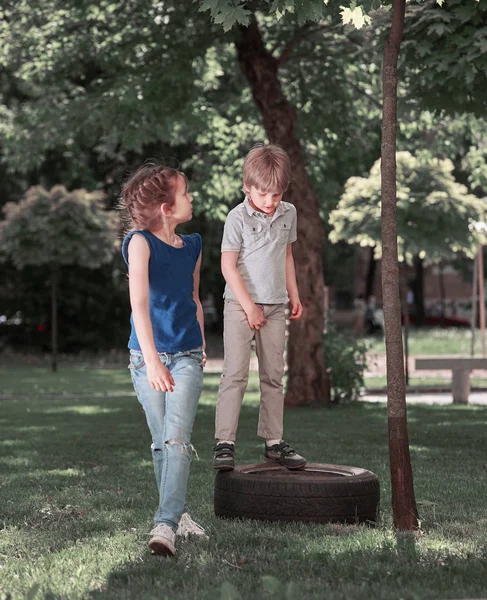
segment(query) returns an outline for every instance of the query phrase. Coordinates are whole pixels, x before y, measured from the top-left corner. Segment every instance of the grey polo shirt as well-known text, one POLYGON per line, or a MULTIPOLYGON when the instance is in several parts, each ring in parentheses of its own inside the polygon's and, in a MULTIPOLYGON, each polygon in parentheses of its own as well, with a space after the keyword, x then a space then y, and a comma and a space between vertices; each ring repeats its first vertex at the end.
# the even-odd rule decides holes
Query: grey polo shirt
MULTIPOLYGON (((230 212, 225 223, 221 251, 227 251, 238 252, 237 267, 249 294, 254 302, 265 304, 277 304, 289 302, 286 287, 286 252, 287 244, 294 242, 297 238, 297 217, 294 205, 281 201, 272 217, 268 217, 263 213, 257 211, 252 208, 247 198, 230 212)), ((236 300, 230 289, 226 284, 224 295, 225 299, 236 300)))

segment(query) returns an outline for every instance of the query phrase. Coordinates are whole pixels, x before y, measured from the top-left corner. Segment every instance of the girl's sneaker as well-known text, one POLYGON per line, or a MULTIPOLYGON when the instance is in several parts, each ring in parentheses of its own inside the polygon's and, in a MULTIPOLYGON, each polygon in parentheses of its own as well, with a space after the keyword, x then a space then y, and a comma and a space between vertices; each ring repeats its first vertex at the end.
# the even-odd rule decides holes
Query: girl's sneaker
POLYGON ((151 538, 148 544, 154 554, 168 556, 172 556, 176 553, 175 544, 175 532, 166 524, 162 523, 159 524, 150 532, 151 538))
POLYGON ((217 443, 214 447, 213 468, 217 470, 233 470, 235 465, 234 452, 235 448, 234 444, 232 444, 225 442, 217 443))
POLYGON ((184 512, 181 517, 176 534, 178 536, 185 538, 192 536, 196 536, 202 539, 209 539, 208 535, 206 534, 205 529, 193 521, 189 513, 184 512))
POLYGON ((265 442, 265 447, 264 454, 266 462, 275 462, 280 464, 289 469, 296 469, 304 467, 307 463, 306 459, 298 454, 282 439, 281 442, 272 446, 268 446, 265 442))

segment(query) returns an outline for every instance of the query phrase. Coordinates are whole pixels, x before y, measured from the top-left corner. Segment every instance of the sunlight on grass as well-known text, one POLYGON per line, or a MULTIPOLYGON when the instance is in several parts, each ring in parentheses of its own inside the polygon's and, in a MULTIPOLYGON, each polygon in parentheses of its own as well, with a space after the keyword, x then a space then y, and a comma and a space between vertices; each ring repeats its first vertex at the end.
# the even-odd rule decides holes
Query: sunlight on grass
POLYGON ((413 445, 415 444, 410 444, 410 451, 416 453, 422 453, 426 452, 426 453, 431 451, 431 449, 427 447, 423 446, 413 445))
POLYGON ((46 471, 47 475, 56 475, 72 477, 73 476, 80 476, 84 473, 81 470, 73 468, 69 468, 67 469, 57 469, 46 471))
POLYGON ((88 415, 107 414, 119 412, 122 409, 116 408, 110 408, 106 407, 83 405, 78 406, 72 406, 58 407, 50 409, 44 412, 48 414, 56 414, 71 413, 83 415, 88 415))

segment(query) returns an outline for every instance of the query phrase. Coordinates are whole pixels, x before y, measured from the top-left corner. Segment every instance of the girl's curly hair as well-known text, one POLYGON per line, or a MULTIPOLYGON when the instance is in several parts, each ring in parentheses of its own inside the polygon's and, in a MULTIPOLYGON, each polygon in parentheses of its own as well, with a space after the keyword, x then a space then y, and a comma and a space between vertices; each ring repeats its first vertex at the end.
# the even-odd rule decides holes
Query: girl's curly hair
POLYGON ((141 166, 124 184, 121 193, 119 207, 124 214, 124 219, 127 223, 129 229, 148 230, 154 230, 160 226, 162 217, 160 209, 162 204, 172 205, 176 199, 174 194, 178 178, 182 176, 187 184, 186 175, 176 169, 159 164, 152 163, 141 166))

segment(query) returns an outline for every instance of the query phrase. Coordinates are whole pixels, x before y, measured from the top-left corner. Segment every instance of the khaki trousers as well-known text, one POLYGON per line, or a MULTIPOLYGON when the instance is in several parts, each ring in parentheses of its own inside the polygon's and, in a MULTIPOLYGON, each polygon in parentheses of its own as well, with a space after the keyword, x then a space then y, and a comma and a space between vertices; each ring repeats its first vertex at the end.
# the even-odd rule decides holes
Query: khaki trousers
POLYGON ((216 411, 216 427, 215 438, 222 440, 235 440, 241 406, 248 381, 252 339, 255 338, 259 369, 260 391, 260 405, 258 429, 257 434, 265 439, 281 439, 283 431, 283 408, 284 404, 283 389, 285 333, 286 329, 285 304, 261 304, 267 321, 260 330, 252 330, 249 325, 246 314, 238 302, 226 299, 224 310, 224 367, 219 389, 216 411))

